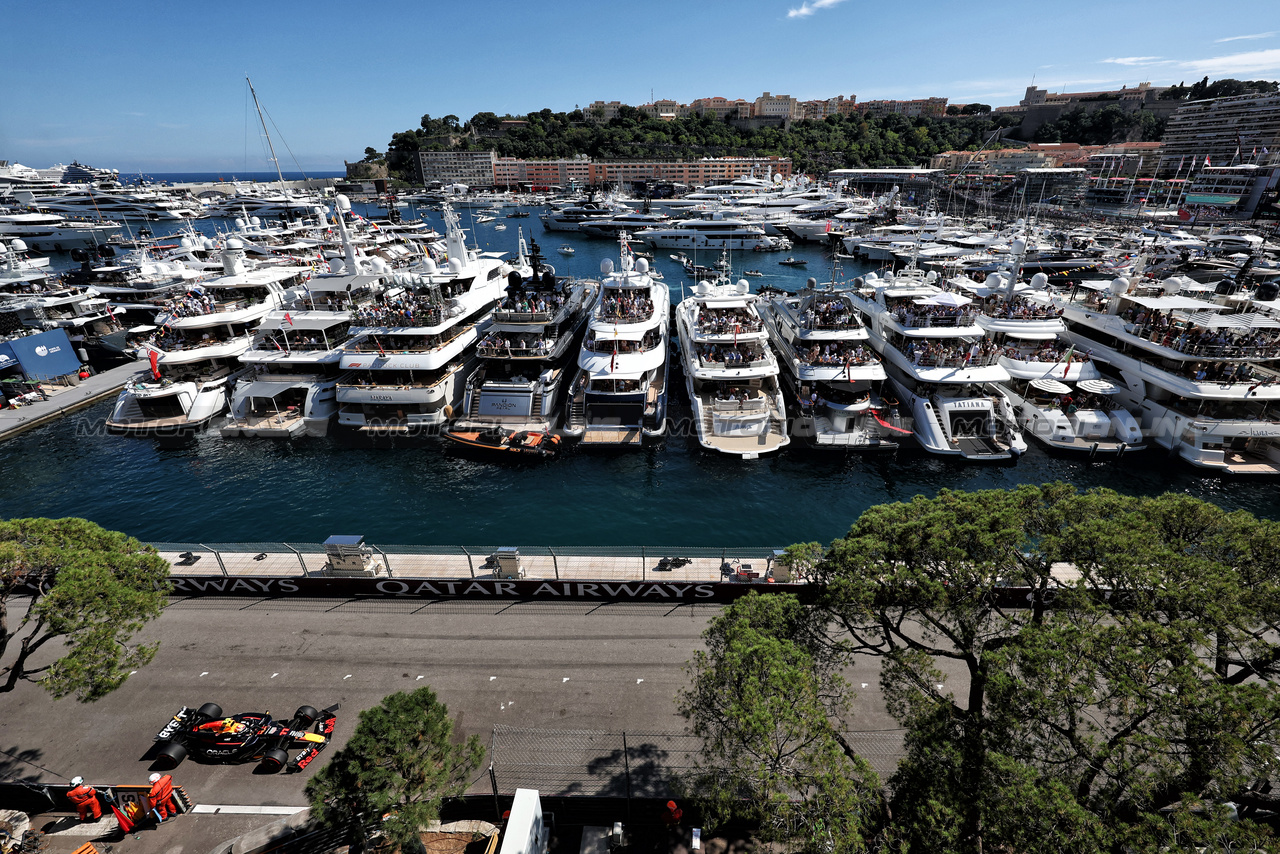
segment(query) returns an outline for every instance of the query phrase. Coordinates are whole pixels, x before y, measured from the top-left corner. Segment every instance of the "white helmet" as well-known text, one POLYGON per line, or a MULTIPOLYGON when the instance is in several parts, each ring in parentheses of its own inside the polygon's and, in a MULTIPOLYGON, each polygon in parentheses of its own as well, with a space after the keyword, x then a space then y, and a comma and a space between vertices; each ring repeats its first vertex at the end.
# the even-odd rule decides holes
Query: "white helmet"
POLYGON ((161 775, 158 773, 152 773, 149 778, 149 782, 154 783, 161 779, 161 775))
POLYGON ((80 776, 74 776, 70 781, 71 786, 78 786, 83 784, 83 778, 80 776))

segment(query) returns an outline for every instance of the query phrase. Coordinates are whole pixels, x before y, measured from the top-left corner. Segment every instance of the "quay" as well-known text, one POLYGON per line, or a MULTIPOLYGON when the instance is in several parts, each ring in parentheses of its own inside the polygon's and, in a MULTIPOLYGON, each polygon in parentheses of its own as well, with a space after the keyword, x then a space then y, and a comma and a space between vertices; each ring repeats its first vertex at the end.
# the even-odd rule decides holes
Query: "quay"
POLYGON ((0 441, 6 440, 108 398, 117 395, 129 379, 141 369, 139 363, 128 363, 88 377, 71 386, 44 386, 48 399, 29 402, 15 409, 9 408, 0 409, 0 441))

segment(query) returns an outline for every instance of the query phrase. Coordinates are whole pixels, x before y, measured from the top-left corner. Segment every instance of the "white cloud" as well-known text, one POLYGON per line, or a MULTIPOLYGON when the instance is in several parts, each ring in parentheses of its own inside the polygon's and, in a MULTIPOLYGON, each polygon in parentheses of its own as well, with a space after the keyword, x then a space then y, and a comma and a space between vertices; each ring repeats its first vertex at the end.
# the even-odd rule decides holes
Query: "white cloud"
POLYGON ((787 14, 787 18, 807 17, 822 9, 834 7, 845 0, 813 0, 810 2, 807 0, 797 8, 790 9, 787 14))
POLYGON ((1275 31, 1262 33, 1227 37, 1213 40, 1216 43, 1222 43, 1240 40, 1248 40, 1268 38, 1278 35, 1275 31))
POLYGON ((1126 57, 1110 58, 1102 60, 1102 62, 1126 66, 1151 65, 1160 62, 1162 58, 1157 56, 1152 56, 1148 57, 1126 57))
POLYGON ((1227 55, 1214 58, 1179 62, 1178 66, 1185 69, 1210 76, 1221 75, 1268 73, 1280 72, 1280 48, 1227 55))

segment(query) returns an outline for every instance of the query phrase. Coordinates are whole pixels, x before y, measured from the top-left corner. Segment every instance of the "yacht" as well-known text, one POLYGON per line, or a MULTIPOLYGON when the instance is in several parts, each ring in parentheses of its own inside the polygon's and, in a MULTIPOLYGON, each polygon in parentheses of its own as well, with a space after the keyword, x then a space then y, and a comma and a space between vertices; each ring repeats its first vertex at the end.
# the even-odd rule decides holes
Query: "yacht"
POLYGON ((353 322, 359 313, 369 309, 392 276, 392 268, 383 258, 359 256, 341 217, 337 219, 345 256, 330 262, 330 270, 307 279, 302 294, 286 306, 268 313, 257 329, 251 348, 240 356, 240 362, 250 369, 235 383, 228 420, 219 430, 224 437, 292 438, 303 435, 325 436, 338 409, 337 390, 343 344, 348 340, 353 322))
POLYGON ((668 286, 650 277, 648 260, 632 256, 623 231, 620 270, 615 272, 611 258, 601 262, 602 293, 593 310, 578 357, 578 371, 570 391, 569 411, 564 432, 571 436, 580 436, 583 445, 638 446, 646 439, 664 435, 666 428, 670 302, 668 286))
POLYGON ((649 227, 659 227, 671 218, 667 214, 647 212, 625 212, 606 218, 593 218, 579 222, 578 231, 585 235, 599 237, 616 238, 621 231, 630 232, 649 227))
POLYGON ((624 214, 631 214, 630 209, 619 203, 608 201, 588 201, 581 204, 565 207, 542 214, 540 218, 546 231, 580 231, 582 223, 598 220, 610 220, 624 214))
POLYGON ((466 378, 477 362, 472 347, 491 321, 491 310, 502 296, 507 276, 527 269, 521 236, 521 256, 514 265, 504 262, 501 253, 482 253, 467 248, 457 213, 447 203, 442 207, 446 228, 444 247, 432 246, 423 261, 395 275, 391 285, 373 304, 356 310, 352 325, 352 338, 343 344, 337 393, 339 424, 365 433, 406 433, 436 429, 456 416, 466 378))
POLYGON ((123 228, 120 224, 109 221, 98 222, 72 221, 60 215, 35 212, 0 214, 0 240, 9 241, 20 238, 31 249, 44 252, 52 251, 61 252, 79 248, 86 249, 105 244, 112 238, 119 236, 123 228))
POLYGON ((202 428, 227 408, 230 387, 244 371, 238 360, 252 345, 252 330, 272 311, 280 308, 292 295, 288 291, 301 285, 310 268, 277 266, 246 270, 242 246, 230 239, 223 253, 224 275, 192 286, 185 297, 171 301, 155 318, 154 332, 142 345, 138 354, 149 361, 149 368, 129 380, 106 423, 110 432, 139 436, 178 434, 202 428))
POLYGON ((16 194, 17 200, 30 208, 40 211, 81 217, 93 220, 112 219, 162 221, 179 221, 201 215, 202 207, 192 200, 184 200, 152 190, 126 190, 119 187, 89 186, 56 195, 37 195, 26 190, 16 194))
POLYGON ((896 399, 911 412, 916 440, 928 452, 976 461, 1009 460, 1025 451, 1026 445, 1007 397, 992 390, 995 384, 1009 381, 1009 373, 1000 365, 995 348, 977 322, 977 313, 970 305, 972 299, 936 286, 937 274, 912 267, 881 279, 874 272, 855 280, 857 290, 850 297, 869 321, 872 346, 881 354, 896 399))
POLYGON ((746 279, 734 283, 725 278, 715 281, 694 284, 693 294, 678 305, 675 314, 683 367, 699 443, 705 448, 751 460, 789 444, 785 406, 778 382, 779 365, 768 345, 767 332, 757 311, 759 297, 750 293, 746 279))
POLYGON ((634 236, 652 247, 686 250, 712 249, 747 250, 762 244, 767 244, 777 239, 768 236, 761 226, 744 220, 726 218, 717 213, 710 219, 689 219, 639 231, 634 236))
POLYGON ((289 219, 312 216, 322 200, 316 193, 285 189, 274 189, 267 185, 232 181, 230 194, 218 194, 218 198, 210 200, 203 211, 203 216, 232 218, 243 213, 260 217, 282 217, 289 219))
POLYGON ((1194 466, 1242 476, 1280 474, 1280 321, 1264 305, 1274 300, 1275 288, 1262 285, 1251 295, 1236 287, 1220 287, 1205 293, 1190 280, 1168 279, 1159 283, 1118 277, 1103 289, 1076 287, 1063 310, 1072 343, 1102 361, 1103 377, 1118 388, 1114 398, 1136 417, 1149 440, 1194 466))
POLYGON ((869 333, 847 287, 818 289, 812 278, 806 288, 797 294, 776 294, 759 302, 760 313, 782 367, 781 377, 789 398, 797 402, 800 415, 793 424, 793 435, 805 438, 816 448, 842 450, 893 450, 913 432, 896 407, 888 407, 881 394, 886 375, 879 356, 870 346, 869 333))
POLYGON ((951 283, 974 296, 979 313, 977 320, 998 349, 998 361, 1011 377, 997 391, 1007 397, 1022 431, 1051 450, 1116 458, 1145 447, 1143 435, 1136 419, 1113 398, 1117 388, 1103 379, 1091 353, 1073 346, 1068 338, 1062 310, 1047 289, 1048 275, 1036 272, 1029 284, 1019 283, 1015 272, 989 276, 981 287, 961 276, 951 283))
POLYGON ((580 335, 601 294, 599 281, 556 278, 554 269, 543 264, 535 242, 530 262, 530 275, 509 274, 505 297, 494 310, 493 320, 476 348, 482 362, 467 380, 463 414, 443 433, 448 439, 471 448, 525 451, 534 437, 539 437, 533 448, 546 453, 554 443, 551 434, 559 427, 564 394, 569 384, 569 361, 577 354, 580 335))

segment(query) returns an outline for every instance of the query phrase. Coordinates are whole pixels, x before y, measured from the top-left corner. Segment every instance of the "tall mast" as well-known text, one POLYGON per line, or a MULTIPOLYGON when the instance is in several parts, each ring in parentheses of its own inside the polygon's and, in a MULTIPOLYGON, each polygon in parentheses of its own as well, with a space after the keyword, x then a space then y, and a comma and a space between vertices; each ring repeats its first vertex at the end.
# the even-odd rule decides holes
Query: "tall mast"
POLYGON ((268 131, 263 116, 255 91, 250 79, 246 75, 246 80, 249 86, 262 127, 268 143, 272 161, 276 168, 282 192, 287 192, 282 173, 280 169, 277 157, 268 131))

